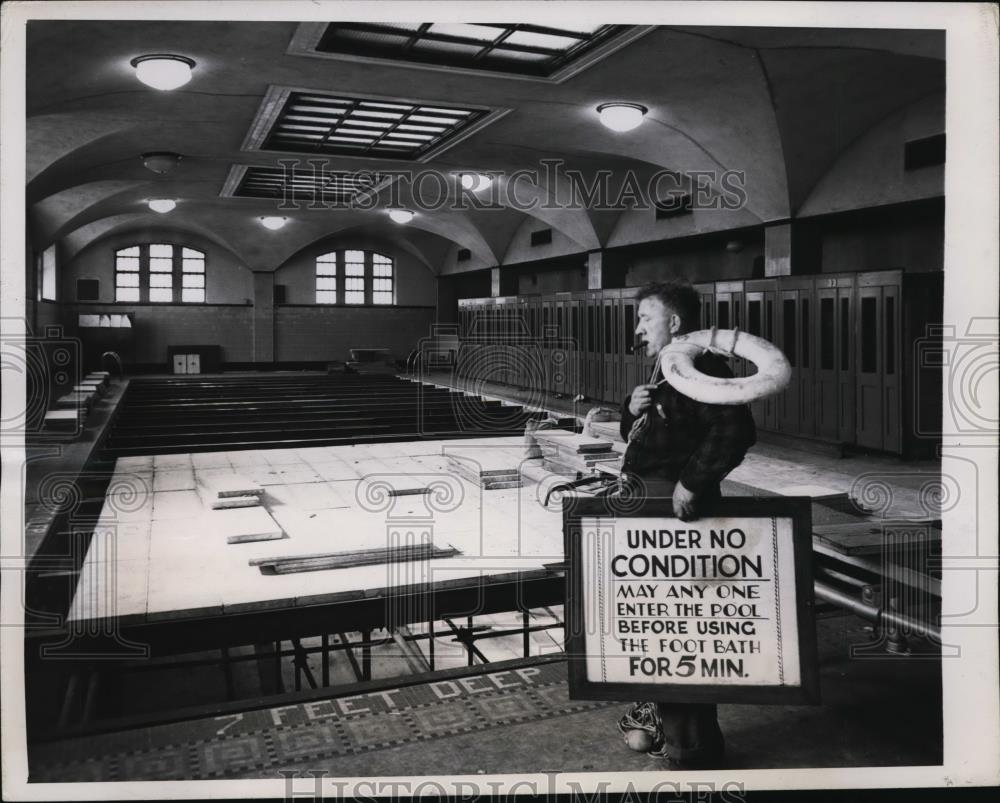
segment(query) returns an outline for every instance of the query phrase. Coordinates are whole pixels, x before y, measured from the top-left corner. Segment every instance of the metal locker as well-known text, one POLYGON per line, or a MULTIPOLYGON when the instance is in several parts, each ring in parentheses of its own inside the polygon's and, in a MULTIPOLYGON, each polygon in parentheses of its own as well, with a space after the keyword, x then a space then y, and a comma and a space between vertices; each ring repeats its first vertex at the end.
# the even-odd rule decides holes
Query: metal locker
POLYGON ((200 354, 188 354, 186 357, 186 374, 200 374, 200 354))
POLYGON ((817 276, 815 280, 815 306, 813 332, 814 398, 815 434, 822 439, 842 443, 854 442, 855 382, 853 372, 854 358, 852 341, 854 278, 852 274, 817 276))
POLYGON ((777 427, 783 434, 798 435, 813 435, 812 390, 812 374, 810 354, 810 322, 812 315, 810 300, 813 282, 812 277, 782 277, 778 280, 777 303, 777 345, 782 349, 791 367, 791 378, 787 389, 777 396, 777 427))
MULTIPOLYGON (((744 285, 744 294, 746 330, 775 344, 774 313, 774 302, 776 287, 776 279, 747 280, 744 285)), ((777 430, 777 396, 770 396, 751 404, 751 410, 757 427, 762 429, 777 430)))
MULTIPOLYGON (((742 329, 743 281, 716 282, 714 294, 714 325, 721 329, 742 329)), ((734 357, 729 359, 729 365, 735 376, 742 377, 747 375, 747 368, 744 360, 734 357)))
POLYGON ((648 379, 652 369, 651 364, 647 365, 644 348, 637 348, 635 330, 638 322, 637 311, 638 304, 635 299, 639 288, 628 288, 621 291, 622 327, 623 336, 622 347, 624 373, 623 378, 623 385, 614 401, 618 402, 630 393, 637 385, 645 383, 648 379))
POLYGON ((900 393, 902 322, 902 275, 899 270, 858 274, 856 326, 857 434, 856 441, 859 446, 898 453, 903 453, 902 423, 903 415, 900 393))
POLYGON ((715 324, 714 305, 715 283, 702 283, 693 285, 694 289, 698 292, 701 300, 700 329, 709 329, 715 324))
POLYGON ((181 354, 175 354, 173 357, 173 374, 187 374, 187 355, 181 354))
POLYGON ((585 361, 587 397, 596 400, 603 400, 603 368, 601 352, 602 342, 601 306, 602 292, 598 290, 591 290, 586 292, 586 357, 585 361))
POLYGON ((603 392, 602 400, 611 401, 621 394, 624 382, 619 373, 622 362, 620 311, 620 292, 616 290, 605 290, 602 299, 602 332, 601 349, 603 392))

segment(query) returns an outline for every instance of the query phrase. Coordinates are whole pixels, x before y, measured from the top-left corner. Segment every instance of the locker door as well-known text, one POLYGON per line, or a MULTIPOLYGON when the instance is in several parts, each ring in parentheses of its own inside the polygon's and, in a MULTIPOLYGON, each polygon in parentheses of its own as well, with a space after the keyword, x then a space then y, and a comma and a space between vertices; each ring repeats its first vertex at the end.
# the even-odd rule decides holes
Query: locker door
POLYGON ((897 284, 883 286, 882 291, 882 366, 883 388, 883 448, 888 451, 899 454, 903 452, 902 435, 901 371, 902 321, 901 298, 901 287, 897 284))
POLYGON ((550 353, 551 364, 550 368, 553 380, 550 384, 551 389, 560 394, 565 394, 569 392, 568 359, 568 352, 566 347, 569 311, 567 301, 558 298, 554 303, 555 309, 555 335, 550 353))
POLYGON ((882 318, 883 288, 878 286, 859 287, 856 338, 857 402, 857 445, 880 450, 884 448, 884 420, 885 416, 882 375, 883 370, 884 331, 882 318))
POLYGON ((619 401, 631 392, 634 387, 646 380, 643 368, 643 350, 636 348, 635 335, 635 330, 637 323, 637 305, 633 297, 623 297, 622 302, 622 321, 624 364, 624 378, 623 385, 614 401, 619 401))
MULTIPOLYGON (((746 331, 750 334, 770 340, 771 338, 766 334, 764 321, 765 305, 765 293, 761 291, 747 291, 745 300, 746 308, 746 331)), ((758 427, 765 428, 772 428, 767 424, 768 416, 768 405, 773 406, 774 396, 766 399, 756 401, 751 404, 751 410, 754 420, 758 427)))
POLYGON ((694 289, 698 292, 701 299, 701 304, 700 327, 703 329, 709 329, 714 325, 715 317, 714 312, 715 284, 694 284, 694 289))
POLYGON ((814 417, 811 409, 812 393, 812 379, 809 330, 812 314, 810 299, 811 292, 804 279, 790 279, 779 282, 777 317, 778 325, 779 345, 791 365, 791 377, 788 388, 777 397, 778 428, 782 433, 812 435, 814 417))
POLYGON ((186 362, 186 373, 191 374, 201 374, 200 365, 200 354, 188 354, 186 362))
POLYGON ((603 389, 601 355, 600 349, 602 341, 601 308, 599 294, 589 293, 586 300, 587 352, 586 362, 587 380, 587 397, 597 400, 603 399, 603 389))
POLYGON ((602 341, 603 385, 604 393, 600 399, 607 401, 620 392, 621 383, 618 379, 618 367, 621 361, 619 350, 620 337, 618 319, 619 317, 617 299, 611 298, 605 298, 601 303, 603 336, 602 341))
POLYGON ((584 299, 574 296, 570 302, 571 310, 571 328, 570 332, 571 342, 570 360, 571 388, 570 393, 574 396, 582 394, 586 395, 584 360, 585 332, 585 316, 586 304, 584 299))
POLYGON ((856 304, 853 276, 847 286, 838 288, 836 313, 837 317, 838 335, 837 357, 839 370, 838 377, 838 392, 837 396, 839 408, 837 432, 838 441, 844 443, 854 443, 856 439, 856 395, 857 391, 856 374, 857 368, 854 348, 856 304))
POLYGON ((839 290, 835 287, 821 287, 816 290, 817 316, 815 331, 815 382, 816 396, 815 400, 816 434, 822 438, 835 441, 838 437, 838 429, 840 398, 840 365, 838 351, 838 320, 837 302, 839 290))

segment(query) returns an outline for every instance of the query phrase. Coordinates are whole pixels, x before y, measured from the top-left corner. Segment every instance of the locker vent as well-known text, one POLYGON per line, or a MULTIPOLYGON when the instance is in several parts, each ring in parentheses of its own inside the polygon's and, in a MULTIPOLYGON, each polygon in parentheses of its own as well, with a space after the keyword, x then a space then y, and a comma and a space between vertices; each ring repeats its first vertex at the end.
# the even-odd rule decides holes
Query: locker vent
POLYGON ((281 284, 274 284, 274 304, 282 304, 286 303, 287 295, 287 285, 281 284))
POLYGON ((471 249, 463 248, 458 250, 456 258, 456 262, 465 262, 471 260, 471 249))
POLYGON ((655 202, 655 219, 658 220, 675 217, 681 215, 692 213, 692 199, 690 194, 686 194, 679 196, 670 196, 655 202))
POLYGON ((532 247, 549 244, 552 242, 552 229, 543 229, 531 233, 530 243, 532 247))
POLYGON ((945 164, 946 142, 946 134, 940 134, 904 143, 904 170, 908 171, 938 165, 945 164))
POLYGON ((78 279, 76 296, 78 301, 99 301, 99 280, 95 279, 78 279))

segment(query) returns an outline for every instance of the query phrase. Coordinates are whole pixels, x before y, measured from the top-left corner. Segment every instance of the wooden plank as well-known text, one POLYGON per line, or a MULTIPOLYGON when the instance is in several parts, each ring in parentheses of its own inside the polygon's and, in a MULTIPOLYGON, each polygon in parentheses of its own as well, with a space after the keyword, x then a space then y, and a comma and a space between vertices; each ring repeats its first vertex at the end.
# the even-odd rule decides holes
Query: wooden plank
POLYGON ((227 543, 232 544, 280 539, 285 538, 285 533, 270 515, 265 508, 258 506, 235 509, 216 510, 206 514, 202 521, 214 532, 224 536, 227 543))
POLYGON ((259 497, 263 495, 264 491, 263 487, 257 483, 239 474, 234 473, 224 474, 205 473, 198 474, 199 491, 206 497, 213 499, 223 499, 231 497, 245 497, 252 496, 259 497))
POLYGON ((926 548, 930 544, 939 543, 941 538, 940 520, 884 520, 832 525, 813 526, 813 538, 834 551, 846 555, 864 555, 879 554, 887 549, 898 551, 906 549, 926 548))
POLYGON ((290 556, 275 556, 248 560, 249 565, 259 567, 262 574, 283 574, 407 562, 452 557, 461 553, 453 547, 440 548, 428 543, 385 548, 350 550, 332 553, 290 556))

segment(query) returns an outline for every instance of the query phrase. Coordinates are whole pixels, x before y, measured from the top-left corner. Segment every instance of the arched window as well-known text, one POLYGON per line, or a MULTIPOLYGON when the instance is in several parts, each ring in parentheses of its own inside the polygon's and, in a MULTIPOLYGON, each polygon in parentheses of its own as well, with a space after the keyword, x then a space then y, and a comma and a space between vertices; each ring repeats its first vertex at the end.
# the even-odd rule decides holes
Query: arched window
POLYGON ((348 249, 328 252, 317 256, 315 278, 315 300, 317 304, 341 304, 339 281, 342 277, 342 303, 346 305, 391 305, 395 304, 394 262, 391 257, 375 252, 348 249))
POLYGON ((176 299, 183 303, 205 303, 206 256, 203 251, 161 243, 136 245, 115 251, 115 300, 119 302, 173 303, 176 299), (180 289, 179 298, 175 297, 175 288, 180 289))

